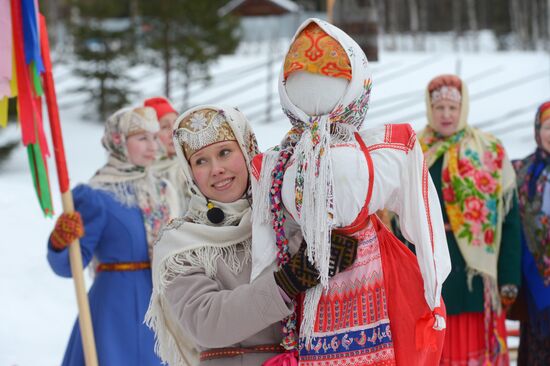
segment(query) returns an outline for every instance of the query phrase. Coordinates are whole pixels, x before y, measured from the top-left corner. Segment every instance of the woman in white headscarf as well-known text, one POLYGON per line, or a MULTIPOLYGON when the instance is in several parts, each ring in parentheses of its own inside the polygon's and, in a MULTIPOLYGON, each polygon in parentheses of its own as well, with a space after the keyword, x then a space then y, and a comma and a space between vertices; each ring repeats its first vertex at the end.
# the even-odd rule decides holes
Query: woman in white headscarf
MULTIPOLYGON (((154 290, 146 320, 156 334, 158 355, 171 365, 195 365, 200 358, 200 366, 229 365, 260 365, 269 358, 275 358, 269 362, 275 365, 293 357, 281 345, 283 326, 280 321, 291 314, 293 309, 291 298, 318 283, 318 274, 305 260, 305 245, 277 272, 267 271, 250 284, 251 262, 251 243, 250 162, 258 153, 255 136, 243 114, 234 108, 218 106, 199 106, 184 113, 175 121, 174 140, 177 154, 190 187, 192 195, 186 216, 174 220, 164 231, 154 250, 153 274, 154 290)), ((331 268, 335 271, 342 270, 352 263, 356 249, 356 241, 334 240, 331 268)))
MULTIPOLYGON (((178 216, 177 208, 171 206, 173 192, 165 181, 155 177, 151 170, 157 155, 157 143, 155 135, 158 130, 158 123, 154 109, 144 107, 121 109, 107 119, 102 144, 109 154, 107 163, 98 171, 88 184, 79 185, 73 189, 75 212, 71 214, 62 214, 57 221, 48 243, 48 262, 55 273, 64 277, 71 277, 68 247, 76 238, 80 239, 84 267, 91 263, 95 265, 96 276, 89 292, 91 315, 99 365, 160 365, 161 361, 154 353, 154 334, 142 323, 152 290, 150 255, 161 226, 167 223, 170 216, 178 216)), ((76 322, 72 332, 62 365, 85 365, 79 326, 76 322)))
MULTIPOLYGON (((387 125, 360 131, 367 111, 372 83, 368 61, 360 47, 344 32, 322 20, 308 19, 298 29, 286 56, 279 84, 280 103, 293 126, 281 144, 253 162, 256 171, 261 171, 254 181, 253 278, 273 262, 280 263, 288 249, 287 238, 298 229, 308 244, 306 250, 320 274, 321 285, 306 292, 298 349, 300 365, 323 365, 330 363, 353 365, 373 364, 384 365, 436 365, 439 361, 445 325, 445 316, 440 287, 451 269, 437 193, 425 167, 422 151, 409 124, 387 125), (360 241, 357 259, 349 270, 328 281, 329 239, 334 231, 351 235, 360 241), (374 213, 385 208, 398 213, 406 238, 416 245, 417 259, 383 226, 374 213)), ((288 329, 294 328, 293 320, 289 319, 288 329)))

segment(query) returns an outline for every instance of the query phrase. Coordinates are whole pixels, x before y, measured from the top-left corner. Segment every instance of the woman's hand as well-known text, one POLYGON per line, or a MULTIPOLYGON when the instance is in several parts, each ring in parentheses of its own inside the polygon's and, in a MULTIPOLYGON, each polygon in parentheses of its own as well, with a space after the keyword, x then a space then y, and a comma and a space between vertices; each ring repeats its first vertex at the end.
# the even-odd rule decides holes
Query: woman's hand
POLYGON ((60 215, 56 222, 54 229, 51 234, 50 238, 52 247, 55 251, 60 251, 64 249, 77 239, 82 237, 84 234, 84 228, 81 216, 77 211, 70 213, 64 213, 60 215))
MULTIPOLYGON (((319 284, 319 273, 313 264, 308 260, 306 250, 308 245, 303 241, 297 253, 292 256, 289 261, 274 273, 276 284, 291 298, 302 292, 319 284)), ((358 241, 354 238, 339 234, 333 232, 331 236, 331 252, 329 264, 329 277, 333 277, 336 274, 343 271, 351 266, 355 260, 357 253, 358 241)))

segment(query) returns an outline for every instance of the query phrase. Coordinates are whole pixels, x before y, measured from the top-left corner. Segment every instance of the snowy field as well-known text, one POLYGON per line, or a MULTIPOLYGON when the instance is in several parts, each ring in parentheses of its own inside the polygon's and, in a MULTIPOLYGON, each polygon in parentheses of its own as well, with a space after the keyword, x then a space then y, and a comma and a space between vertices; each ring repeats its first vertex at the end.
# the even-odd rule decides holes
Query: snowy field
MULTIPOLYGON (((478 53, 474 54, 432 53, 382 53, 379 62, 370 63, 373 73, 373 93, 365 127, 389 123, 410 122, 416 130, 425 124, 424 88, 432 77, 442 73, 458 73, 470 85, 470 119, 471 124, 481 126, 501 138, 511 158, 520 158, 534 150, 533 121, 537 105, 550 98, 550 57, 543 53, 478 53)), ((60 363, 76 314, 76 306, 72 281, 56 277, 49 268, 46 259, 46 240, 55 221, 42 217, 32 185, 24 148, 19 147, 12 154, 9 160, 0 167, 0 229, 2 233, 0 264, 0 325, 0 366, 56 365, 60 363)), ((221 102, 237 106, 251 119, 262 150, 277 143, 289 127, 278 106, 277 79, 282 57, 267 57, 265 53, 252 51, 224 57, 212 68, 213 80, 208 86, 198 85, 191 88, 190 104, 221 102), (266 111, 270 94, 271 122, 267 122, 266 111), (273 70, 268 77, 267 68, 273 70)), ((84 96, 71 91, 81 82, 70 74, 70 67, 62 65, 55 70, 68 163, 72 187, 80 182, 86 182, 106 159, 100 141, 103 126, 83 117, 90 110, 84 96)), ((139 93, 134 99, 136 103, 143 98, 159 94, 162 90, 162 76, 144 66, 133 70, 139 81, 133 85, 139 93)), ((55 209, 59 211, 61 206, 53 159, 50 160, 51 182, 55 209)), ((6 131, 1 131, 0 139, 8 139, 20 133, 12 126, 6 131)), ((178 104, 181 93, 175 93, 174 101, 178 104)), ((280 55, 281 49, 272 49, 280 55)))

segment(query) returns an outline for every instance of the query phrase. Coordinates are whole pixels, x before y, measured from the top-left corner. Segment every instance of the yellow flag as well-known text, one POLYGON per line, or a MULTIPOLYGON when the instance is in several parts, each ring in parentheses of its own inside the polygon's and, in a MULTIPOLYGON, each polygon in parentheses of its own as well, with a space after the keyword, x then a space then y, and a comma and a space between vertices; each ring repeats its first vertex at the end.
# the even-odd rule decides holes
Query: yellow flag
POLYGON ((15 97, 18 95, 17 80, 16 70, 15 61, 15 52, 12 52, 12 75, 10 83, 11 95, 11 97, 15 97))
POLYGON ((0 127, 1 127, 5 128, 7 126, 8 114, 8 99, 9 98, 5 97, 1 99, 0 100, 0 127))

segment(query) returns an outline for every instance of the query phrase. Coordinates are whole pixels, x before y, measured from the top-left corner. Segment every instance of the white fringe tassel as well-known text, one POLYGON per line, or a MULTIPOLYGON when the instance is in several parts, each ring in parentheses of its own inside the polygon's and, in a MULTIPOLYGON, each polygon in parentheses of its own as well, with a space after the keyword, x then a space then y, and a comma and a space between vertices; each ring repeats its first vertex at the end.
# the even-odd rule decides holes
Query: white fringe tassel
POLYGON ((313 333, 317 306, 323 290, 328 288, 328 274, 330 258, 330 237, 333 224, 333 196, 332 192, 333 182, 330 151, 330 125, 328 117, 324 116, 319 120, 320 140, 317 145, 313 146, 311 130, 304 131, 295 151, 295 155, 299 166, 305 163, 305 168, 303 172, 303 202, 299 218, 302 234, 307 243, 307 251, 310 262, 314 264, 320 275, 320 285, 307 291, 304 306, 304 317, 302 322, 301 335, 309 340, 313 333), (316 164, 316 159, 320 155, 319 165, 316 164))
POLYGON ((307 251, 309 260, 313 263, 320 274, 320 281, 325 289, 328 285, 328 274, 330 255, 330 237, 333 219, 332 208, 333 197, 332 193, 333 181, 331 165, 329 120, 325 115, 319 121, 320 139, 318 144, 313 146, 311 130, 305 130, 295 152, 298 165, 306 165, 303 174, 303 201, 299 219, 302 233, 307 243, 307 251), (316 163, 317 156, 320 156, 319 167, 316 163))

